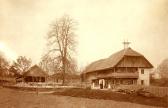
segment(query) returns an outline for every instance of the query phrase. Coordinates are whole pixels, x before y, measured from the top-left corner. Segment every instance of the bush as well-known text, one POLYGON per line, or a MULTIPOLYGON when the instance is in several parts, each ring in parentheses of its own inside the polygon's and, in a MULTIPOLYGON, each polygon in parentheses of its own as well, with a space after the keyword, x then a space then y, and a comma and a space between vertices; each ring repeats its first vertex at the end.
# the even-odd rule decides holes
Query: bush
POLYGON ((84 89, 89 90, 91 90, 91 88, 92 87, 88 86, 84 89))
POLYGON ((151 85, 164 87, 168 87, 168 78, 163 78, 159 79, 151 79, 151 85))
POLYGON ((136 91, 137 95, 138 95, 151 98, 156 96, 152 93, 148 91, 143 88, 141 89, 140 89, 136 91))

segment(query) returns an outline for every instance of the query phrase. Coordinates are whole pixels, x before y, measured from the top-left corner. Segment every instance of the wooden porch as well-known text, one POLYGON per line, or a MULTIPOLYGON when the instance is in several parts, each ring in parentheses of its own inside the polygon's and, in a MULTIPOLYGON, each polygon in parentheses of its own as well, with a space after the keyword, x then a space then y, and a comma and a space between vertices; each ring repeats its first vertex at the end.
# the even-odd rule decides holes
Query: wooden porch
POLYGON ((92 80, 92 88, 95 89, 93 88, 97 89, 95 88, 100 89, 108 88, 109 89, 114 87, 112 86, 121 85, 136 85, 137 83, 137 79, 139 78, 102 78, 100 79, 96 79, 92 80))

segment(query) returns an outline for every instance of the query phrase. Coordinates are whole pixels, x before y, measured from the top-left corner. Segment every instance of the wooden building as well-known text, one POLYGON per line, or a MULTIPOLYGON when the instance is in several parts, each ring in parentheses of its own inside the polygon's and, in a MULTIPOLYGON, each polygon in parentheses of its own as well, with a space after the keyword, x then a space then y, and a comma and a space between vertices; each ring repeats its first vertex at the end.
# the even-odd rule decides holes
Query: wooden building
POLYGON ((112 88, 112 86, 117 85, 123 84, 124 85, 136 84, 145 85, 149 85, 149 74, 151 70, 153 67, 151 63, 141 54, 135 51, 129 47, 128 47, 116 53, 105 59, 102 59, 94 62, 87 66, 85 70, 82 74, 82 77, 85 82, 88 82, 92 84, 92 88, 99 88, 97 89, 104 88, 112 88))
POLYGON ((48 75, 48 74, 43 71, 39 66, 35 65, 31 67, 27 72, 23 74, 24 81, 27 82, 45 82, 48 75))

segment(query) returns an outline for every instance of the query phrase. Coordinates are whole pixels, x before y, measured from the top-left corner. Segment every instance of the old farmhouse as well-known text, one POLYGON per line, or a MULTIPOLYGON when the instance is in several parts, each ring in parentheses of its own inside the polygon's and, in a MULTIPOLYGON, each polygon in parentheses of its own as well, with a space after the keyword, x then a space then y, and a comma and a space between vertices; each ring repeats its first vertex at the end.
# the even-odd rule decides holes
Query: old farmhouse
POLYGON ((87 82, 91 83, 92 86, 90 87, 100 89, 107 88, 111 88, 115 85, 121 85, 119 84, 126 85, 134 85, 132 84, 139 85, 149 85, 150 83, 149 76, 150 72, 153 67, 151 63, 141 54, 135 51, 131 48, 129 47, 127 47, 122 50, 116 53, 105 59, 103 59, 96 61, 92 63, 88 66, 86 68, 82 75, 85 82, 87 82))

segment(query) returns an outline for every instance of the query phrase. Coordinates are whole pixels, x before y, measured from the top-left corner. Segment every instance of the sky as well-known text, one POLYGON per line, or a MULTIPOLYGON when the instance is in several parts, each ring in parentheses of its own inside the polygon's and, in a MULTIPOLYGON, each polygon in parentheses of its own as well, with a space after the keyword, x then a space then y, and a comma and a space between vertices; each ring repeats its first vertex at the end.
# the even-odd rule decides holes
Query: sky
POLYGON ((77 59, 79 68, 83 68, 87 65, 96 60, 108 57, 109 56, 118 51, 123 49, 123 44, 121 43, 125 40, 131 41, 130 47, 144 55, 154 66, 160 65, 161 61, 168 57, 168 1, 166 0, 0 0, 0 50, 3 50, 10 58, 14 59, 21 55, 31 58, 34 64, 39 63, 41 56, 45 53, 46 43, 46 36, 52 22, 64 15, 68 15, 76 21, 78 22, 76 32, 78 44, 77 43, 76 59, 77 59))

